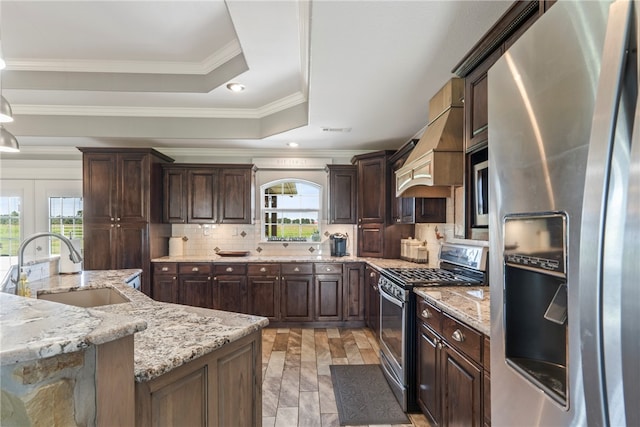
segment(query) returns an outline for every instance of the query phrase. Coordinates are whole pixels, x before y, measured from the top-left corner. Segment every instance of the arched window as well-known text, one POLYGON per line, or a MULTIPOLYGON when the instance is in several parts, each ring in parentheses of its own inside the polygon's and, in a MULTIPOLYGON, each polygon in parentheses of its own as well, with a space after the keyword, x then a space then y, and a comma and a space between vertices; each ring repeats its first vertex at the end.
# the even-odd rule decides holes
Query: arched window
POLYGON ((263 225, 262 230, 263 239, 269 241, 320 241, 319 232, 321 197, 321 186, 308 181, 291 179, 270 182, 261 186, 262 214, 263 225))

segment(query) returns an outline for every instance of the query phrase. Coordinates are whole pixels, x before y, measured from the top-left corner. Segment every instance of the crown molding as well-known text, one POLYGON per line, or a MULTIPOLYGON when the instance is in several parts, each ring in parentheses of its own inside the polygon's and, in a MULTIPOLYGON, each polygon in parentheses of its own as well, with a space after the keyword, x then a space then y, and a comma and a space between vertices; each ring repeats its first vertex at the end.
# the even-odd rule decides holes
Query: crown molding
POLYGON ((22 104, 12 104, 13 115, 69 116, 123 117, 164 117, 187 118, 232 118, 259 119, 300 104, 307 101, 302 93, 297 92, 258 108, 202 108, 180 107, 156 107, 138 106, 134 107, 122 106, 92 106, 70 105, 44 105, 22 104))
POLYGON ((66 72, 126 73, 137 74, 169 74, 192 75, 206 75, 240 54, 242 54, 242 50, 238 40, 234 39, 223 47, 200 62, 146 61, 90 60, 49 60, 8 58, 4 60, 7 65, 6 69, 12 71, 66 72))

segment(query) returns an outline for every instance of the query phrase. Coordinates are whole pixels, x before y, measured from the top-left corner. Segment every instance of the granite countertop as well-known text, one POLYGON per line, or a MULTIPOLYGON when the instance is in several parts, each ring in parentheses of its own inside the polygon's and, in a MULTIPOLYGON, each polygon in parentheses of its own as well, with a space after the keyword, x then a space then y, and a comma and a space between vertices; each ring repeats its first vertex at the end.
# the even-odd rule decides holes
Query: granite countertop
POLYGON ((448 314, 486 335, 490 335, 490 298, 488 286, 453 286, 443 287, 418 287, 414 288, 414 292, 420 297, 425 298, 448 314))
MULTIPOLYGON (((70 289, 111 287, 127 297, 131 302, 84 309, 65 305, 8 295, 2 299, 2 349, 0 355, 5 364, 5 340, 19 338, 8 338, 6 332, 13 326, 22 334, 18 320, 12 320, 13 324, 9 324, 11 312, 19 319, 23 305, 45 306, 49 311, 47 323, 58 321, 60 325, 50 327, 50 333, 56 335, 57 340, 74 343, 79 340, 73 333, 74 317, 65 318, 70 313, 91 318, 104 319, 103 328, 108 328, 109 322, 124 319, 138 327, 134 340, 134 372, 136 381, 141 382, 153 379, 214 350, 263 328, 268 324, 268 319, 263 317, 157 302, 124 283, 141 270, 109 270, 105 271, 86 271, 79 274, 54 276, 31 283, 32 291, 37 294, 62 292, 70 289), (12 305, 11 311, 7 312, 5 325, 5 312, 12 305), (12 302, 5 305, 5 300, 12 302)), ((78 350, 77 344, 67 344, 69 352, 78 350)), ((32 344, 23 340, 14 344, 25 346, 32 344)), ((37 342, 39 337, 33 336, 32 341, 37 342)), ((35 358, 53 355, 40 356, 34 352, 35 358)), ((37 344, 44 346, 45 342, 37 344)))
POLYGON ((407 267, 411 267, 436 268, 436 264, 420 264, 398 259, 388 259, 350 256, 338 257, 325 255, 317 256, 259 256, 252 255, 241 257, 223 257, 215 254, 211 255, 168 256, 152 259, 152 262, 183 262, 226 263, 266 263, 301 262, 334 262, 338 263, 351 262, 366 262, 377 269, 407 267))

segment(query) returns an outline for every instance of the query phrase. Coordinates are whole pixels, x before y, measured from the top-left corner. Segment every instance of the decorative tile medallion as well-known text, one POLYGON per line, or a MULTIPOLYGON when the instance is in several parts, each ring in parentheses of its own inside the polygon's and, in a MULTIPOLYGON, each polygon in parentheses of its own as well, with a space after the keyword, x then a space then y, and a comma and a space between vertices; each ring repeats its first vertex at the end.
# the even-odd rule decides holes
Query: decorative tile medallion
POLYGON ((247 233, 243 230, 240 234, 243 238, 247 236, 247 233))
POLYGON ((262 252, 263 249, 262 248, 258 246, 256 249, 256 250, 258 253, 262 252))
POLYGON ((310 250, 308 251, 312 253, 315 252, 315 249, 312 247, 311 247, 307 250, 310 250))

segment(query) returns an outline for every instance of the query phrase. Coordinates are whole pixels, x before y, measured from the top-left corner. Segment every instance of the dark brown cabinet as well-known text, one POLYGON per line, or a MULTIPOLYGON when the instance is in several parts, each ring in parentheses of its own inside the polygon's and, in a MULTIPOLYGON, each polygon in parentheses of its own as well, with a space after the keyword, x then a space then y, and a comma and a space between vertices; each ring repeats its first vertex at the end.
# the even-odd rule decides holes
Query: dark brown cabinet
POLYGON ((179 272, 179 280, 178 303, 186 305, 195 306, 206 308, 214 308, 213 293, 213 283, 211 273, 211 264, 197 263, 180 263, 178 268, 179 272))
POLYGON ((83 154, 83 174, 84 270, 139 268, 143 270, 141 288, 145 294, 150 294, 151 258, 159 257, 167 254, 168 247, 167 242, 171 231, 169 226, 162 224, 162 175, 161 164, 174 161, 152 149, 78 148, 83 154))
POLYGON ((154 300, 162 302, 175 303, 178 301, 178 276, 177 263, 155 263, 153 267, 153 273, 152 290, 151 295, 154 300))
POLYGON ((218 165, 196 164, 171 164, 164 167, 164 197, 163 220, 168 223, 251 223, 251 209, 252 165, 218 165))
POLYGON ((250 166, 242 166, 237 168, 226 167, 221 169, 220 174, 220 223, 235 223, 244 224, 251 223, 251 186, 252 170, 250 166))
POLYGON ((482 358, 483 347, 488 345, 488 338, 454 319, 441 311, 422 298, 417 299, 417 347, 418 355, 417 376, 418 406, 434 425, 451 426, 473 426, 490 425, 490 413, 486 409, 491 397, 486 395, 489 385, 485 379, 488 369, 483 366, 482 358))
POLYGON ((358 169, 358 196, 357 200, 358 232, 358 256, 386 258, 400 258, 400 239, 414 235, 414 228, 412 224, 401 224, 392 220, 391 194, 393 190, 392 168, 389 164, 389 156, 394 152, 388 151, 379 151, 353 157, 352 162, 358 169))
POLYGON ((248 308, 246 266, 245 264, 216 264, 214 267, 214 308, 221 310, 242 313, 247 313, 248 308))
POLYGON ((343 299, 343 320, 348 321, 364 321, 365 306, 364 293, 365 284, 363 279, 364 273, 364 267, 362 263, 344 263, 343 299))
POLYGON ((327 169, 329 173, 329 223, 334 224, 355 224, 357 221, 357 168, 352 165, 327 165, 327 169))
POLYGON ((319 321, 330 320, 342 320, 342 303, 343 283, 341 275, 315 275, 315 319, 319 321))
POLYGON ((379 339, 380 335, 380 294, 378 286, 379 277, 379 272, 375 269, 369 266, 365 267, 365 318, 366 326, 372 330, 379 339))
POLYGON ((280 321, 280 264, 248 264, 248 311, 250 314, 267 317, 271 321, 280 321))
POLYGON ((289 263, 285 264, 281 264, 281 319, 285 321, 310 321, 314 319, 313 306, 313 286, 314 282, 313 269, 313 264, 309 263, 289 263))

